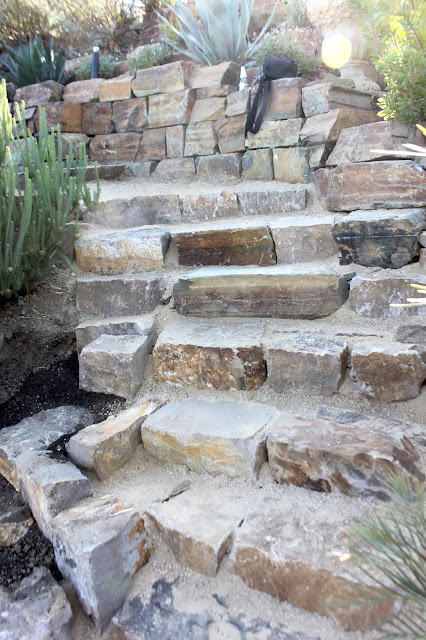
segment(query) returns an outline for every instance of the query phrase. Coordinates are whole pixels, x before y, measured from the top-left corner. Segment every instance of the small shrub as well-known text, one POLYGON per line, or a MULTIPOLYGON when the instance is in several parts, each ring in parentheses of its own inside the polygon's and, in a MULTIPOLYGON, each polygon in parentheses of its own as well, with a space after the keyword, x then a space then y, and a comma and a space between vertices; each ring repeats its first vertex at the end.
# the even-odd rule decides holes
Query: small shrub
POLYGON ((44 34, 49 32, 49 19, 46 5, 42 2, 36 2, 29 0, 0 0, 0 42, 13 46, 23 43, 27 43, 30 35, 37 33, 44 34))
POLYGON ((307 0, 282 0, 287 7, 287 11, 288 19, 291 25, 295 27, 302 27, 311 26, 311 24, 308 16, 307 5, 307 0))
POLYGON ((5 48, 9 55, 9 59, 1 61, 2 65, 8 69, 8 72, 0 71, 0 76, 17 87, 21 87, 49 80, 54 80, 62 84, 64 83, 65 67, 65 58, 62 49, 55 55, 53 48, 53 39, 50 40, 44 48, 43 46, 41 34, 34 38, 30 38, 28 45, 21 44, 16 52, 6 44, 5 48))
POLYGON ((168 45, 163 43, 160 44, 148 45, 139 51, 136 56, 128 58, 129 67, 136 70, 150 68, 161 63, 167 55, 169 51, 168 45))
MULTIPOLYGON (((111 56, 105 55, 99 55, 99 77, 105 79, 109 79, 113 77, 114 70, 117 63, 111 56)), ((77 70, 75 75, 77 80, 86 80, 91 78, 91 68, 92 62, 90 58, 81 66, 77 70)))
POLYGON ((267 57, 281 55, 286 55, 297 62, 299 66, 298 72, 306 76, 313 73, 321 64, 319 59, 308 56, 304 48, 300 43, 295 41, 284 32, 277 32, 266 35, 263 41, 252 57, 257 66, 262 67, 267 57))

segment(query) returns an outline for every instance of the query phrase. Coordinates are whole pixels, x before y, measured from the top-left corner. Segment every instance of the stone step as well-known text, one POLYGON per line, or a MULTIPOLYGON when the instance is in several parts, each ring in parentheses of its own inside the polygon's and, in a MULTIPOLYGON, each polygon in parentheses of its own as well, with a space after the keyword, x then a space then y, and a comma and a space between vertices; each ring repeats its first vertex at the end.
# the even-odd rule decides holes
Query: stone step
POLYGON ((76 339, 77 353, 80 353, 83 347, 97 339, 103 334, 108 335, 137 335, 148 336, 150 339, 150 347, 153 346, 155 339, 156 317, 152 315, 144 316, 126 316, 115 318, 100 319, 96 318, 83 322, 76 328, 76 339))
POLYGON ((417 284, 426 286, 426 275, 409 275, 402 273, 386 273, 380 272, 376 274, 357 275, 351 282, 349 298, 351 309, 361 316, 374 319, 385 318, 408 318, 412 316, 426 316, 426 305, 408 308, 404 307, 392 307, 391 304, 403 304, 407 302, 407 298, 423 297, 411 286, 417 284))
POLYGON ((348 296, 348 284, 345 278, 328 268, 301 268, 285 266, 266 267, 204 267, 181 276, 175 284, 173 290, 176 309, 179 314, 206 317, 225 317, 229 316, 295 318, 312 319, 328 316, 341 307, 348 296))
POLYGON ((86 315, 102 317, 113 317, 135 315, 151 313, 160 303, 169 278, 163 274, 151 273, 147 274, 104 276, 87 276, 77 278, 76 301, 78 311, 86 315))
POLYGON ((164 267, 164 260, 170 241, 170 233, 164 229, 154 228, 146 229, 141 227, 129 230, 122 230, 114 232, 92 235, 85 235, 77 239, 75 243, 76 260, 79 267, 82 271, 94 273, 100 275, 116 275, 126 273, 135 273, 158 269, 164 267))

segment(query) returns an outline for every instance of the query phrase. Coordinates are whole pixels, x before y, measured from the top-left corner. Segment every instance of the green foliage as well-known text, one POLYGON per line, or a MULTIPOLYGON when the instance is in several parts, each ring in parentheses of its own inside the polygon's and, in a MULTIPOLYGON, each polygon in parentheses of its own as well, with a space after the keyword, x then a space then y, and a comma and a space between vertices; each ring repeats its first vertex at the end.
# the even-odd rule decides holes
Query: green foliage
POLYGON ((285 4, 287 8, 288 19, 292 26, 297 27, 302 27, 311 26, 308 15, 307 8, 307 0, 282 0, 283 4, 285 4))
POLYGON ((7 45, 4 46, 9 55, 9 59, 1 61, 2 65, 8 69, 8 72, 0 71, 0 76, 9 82, 13 83, 17 88, 45 81, 51 79, 63 84, 65 71, 65 58, 62 49, 55 55, 53 49, 53 39, 50 40, 44 48, 42 38, 39 34, 33 40, 30 36, 29 45, 20 44, 17 52, 7 45))
POLYGON ((24 105, 16 105, 17 121, 11 116, 7 99, 6 84, 3 80, 0 90, 0 133, 4 135, 0 145, 0 298, 10 298, 34 289, 40 280, 49 275, 55 256, 61 255, 66 223, 73 212, 78 218, 80 201, 91 207, 96 206, 99 196, 99 185, 93 199, 85 182, 87 159, 84 144, 80 145, 79 157, 76 162, 70 152, 63 165, 60 127, 48 133, 45 112, 41 108, 38 140, 25 128, 24 105), (24 169, 24 188, 20 184, 17 164, 12 161, 11 148, 18 153, 24 169), (23 137, 19 138, 19 131, 23 137))
POLYGON ((275 9, 254 43, 248 44, 248 29, 253 6, 253 0, 199 0, 195 0, 198 14, 200 19, 194 17, 182 0, 175 0, 173 5, 164 1, 165 6, 178 21, 178 27, 158 13, 159 17, 168 29, 178 38, 183 41, 184 47, 172 38, 166 37, 165 42, 180 53, 185 55, 197 63, 210 66, 225 61, 233 61, 243 64, 254 51, 263 37, 272 20, 275 9))
POLYGON ((369 0, 352 0, 352 5, 364 19, 365 33, 369 42, 370 51, 377 70, 386 78, 387 90, 378 101, 382 111, 377 114, 387 119, 395 118, 404 123, 418 122, 426 117, 426 0, 384 0, 380 3, 369 0))
MULTIPOLYGON (((111 56, 107 55, 99 55, 99 77, 101 78, 108 79, 113 77, 114 70, 117 63, 111 56)), ((86 80, 91 78, 91 70, 92 60, 90 59, 78 68, 75 75, 77 80, 86 80)))
POLYGON ((26 43, 30 35, 37 33, 45 34, 49 32, 49 21, 46 8, 42 3, 29 0, 0 0, 0 41, 12 46, 22 43, 26 43))
POLYGON ((158 43, 160 44, 148 45, 138 52, 136 56, 128 58, 129 67, 136 70, 150 68, 159 64, 162 62, 169 52, 169 48, 167 44, 163 43, 158 43))
POLYGON ((319 68, 321 63, 319 59, 308 56, 302 44, 295 41, 285 33, 273 33, 266 35, 256 52, 254 53, 253 58, 257 66, 262 67, 267 57, 279 55, 287 55, 299 64, 298 72, 304 75, 309 75, 319 68))
POLYGON ((348 544, 351 562, 357 567, 356 581, 361 585, 357 589, 358 595, 350 599, 349 604, 371 606, 372 598, 376 601, 393 605, 393 615, 380 629, 381 639, 422 640, 426 637, 426 537, 425 492, 424 484, 418 480, 410 479, 406 474, 398 473, 389 476, 388 484, 392 497, 392 503, 380 511, 376 511, 351 526, 348 532, 348 544))

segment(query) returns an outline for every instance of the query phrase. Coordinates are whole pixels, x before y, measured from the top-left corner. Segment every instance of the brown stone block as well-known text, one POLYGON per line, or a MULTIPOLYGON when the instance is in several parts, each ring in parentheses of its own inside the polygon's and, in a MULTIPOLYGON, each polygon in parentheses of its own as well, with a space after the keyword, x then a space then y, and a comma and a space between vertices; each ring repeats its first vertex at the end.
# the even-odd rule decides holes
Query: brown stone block
POLYGON ((247 115, 249 110, 250 96, 250 87, 246 87, 240 91, 232 93, 228 96, 227 101, 226 116, 231 117, 244 114, 247 115))
POLYGON ((222 154, 218 155, 201 157, 196 159, 197 177, 208 180, 229 179, 235 179, 240 177, 241 171, 241 154, 237 153, 230 154, 222 154))
POLYGON ((100 102, 111 102, 130 99, 132 94, 131 90, 132 76, 129 72, 120 76, 105 81, 100 85, 99 92, 99 98, 100 102))
POLYGON ((256 134, 248 133, 247 140, 247 145, 249 149, 262 148, 285 147, 294 146, 298 145, 300 131, 303 123, 303 118, 293 118, 283 121, 277 121, 263 122, 259 132, 256 134))
POLYGON ((287 264, 293 264, 298 262, 321 261, 336 254, 338 249, 331 232, 331 226, 334 221, 334 216, 319 216, 315 217, 292 217, 273 220, 269 224, 274 240, 278 263, 287 264))
POLYGON ((352 309, 360 315, 371 318, 393 318, 426 315, 426 305, 408 308, 400 307, 391 307, 390 304, 405 304, 408 298, 421 297, 412 286, 417 283, 426 286, 426 277, 421 275, 414 276, 391 274, 384 274, 356 276, 351 282, 349 302, 352 309))
POLYGON ((182 222, 199 222, 207 220, 212 220, 237 217, 239 213, 237 195, 229 192, 224 191, 198 195, 192 195, 190 194, 181 196, 182 212, 182 222))
POLYGON ((188 124, 189 122, 192 110, 195 100, 195 93, 193 89, 189 89, 169 94, 154 95, 149 97, 149 107, 148 124, 149 128, 167 127, 182 124, 188 124))
POLYGON ((76 133, 65 133, 61 134, 62 148, 62 156, 64 160, 69 153, 77 160, 79 156, 79 149, 81 144, 84 144, 86 152, 88 151, 89 139, 87 135, 76 133))
POLYGON ((43 107, 46 113, 47 125, 49 132, 52 127, 60 126, 62 132, 77 133, 81 133, 82 119, 82 105, 65 102, 50 102, 52 103, 41 104, 37 110, 35 116, 35 122, 37 130, 39 130, 40 108, 43 107))
POLYGON ((113 119, 115 126, 116 132, 140 132, 146 127, 148 122, 147 105, 146 97, 126 100, 118 101, 113 104, 113 119))
POLYGON ((163 160, 166 156, 166 128, 158 128, 160 129, 145 130, 142 135, 138 151, 135 158, 135 162, 140 162, 158 160, 163 160))
POLYGON ((307 150, 300 147, 293 147, 289 148, 277 148, 273 149, 273 163, 275 180, 291 184, 305 183, 310 181, 310 172, 309 168, 307 150))
POLYGON ((179 61, 164 65, 141 70, 137 71, 135 77, 132 82, 132 90, 135 96, 140 97, 156 94, 172 93, 184 90, 191 86, 189 83, 189 77, 194 67, 193 63, 179 61))
POLYGON ((112 119, 112 107, 111 103, 102 102, 104 103, 91 103, 83 104, 82 111, 82 133, 89 135, 106 135, 114 132, 114 125, 112 119))
POLYGON ((199 100, 195 100, 190 119, 190 123, 205 121, 221 120, 225 115, 226 103, 226 98, 216 97, 199 100))
MULTIPOLYGON (((297 118, 303 116, 302 107, 302 98, 301 89, 307 81, 301 78, 284 78, 277 80, 270 81, 270 87, 269 91, 268 104, 264 119, 265 121, 276 120, 282 120, 292 118, 297 118)), ((251 94, 251 98, 252 104, 258 88, 254 87, 251 94)))
POLYGON ((238 199, 243 216, 251 216, 264 215, 269 216, 272 210, 276 214, 284 213, 290 211, 300 211, 306 208, 306 188, 288 188, 276 190, 242 191, 238 192, 238 199))
POLYGON ((24 101, 26 107, 42 105, 49 102, 58 102, 62 100, 64 86, 53 80, 48 80, 43 82, 25 86, 17 89, 14 96, 14 102, 19 102, 24 101))
POLYGON ((304 124, 300 133, 300 138, 302 142, 309 145, 322 143, 336 141, 341 131, 348 128, 379 121, 379 117, 373 112, 363 110, 340 108, 342 109, 335 109, 327 113, 320 114, 307 119, 304 124))
POLYGON ((180 158, 184 156, 185 136, 186 126, 182 125, 175 125, 177 126, 168 127, 166 130, 166 142, 167 158, 180 158))
POLYGON ((211 66, 201 66, 195 67, 190 79, 190 86, 195 89, 197 89, 220 85, 230 85, 238 87, 240 79, 241 67, 234 62, 223 62, 219 64, 211 66))
POLYGON ((186 130, 185 143, 184 156, 194 156, 213 155, 218 149, 218 142, 213 122, 207 121, 209 122, 198 122, 190 123, 186 130))
POLYGON ((99 101, 99 90, 100 86, 105 80, 101 78, 93 78, 93 79, 78 81, 67 84, 64 89, 63 100, 67 102, 78 103, 90 103, 99 101))
POLYGON ((255 180, 272 181, 274 178, 272 155, 272 149, 259 149, 247 151, 242 158, 242 173, 244 178, 248 180, 255 180))
POLYGON ((324 83, 307 86, 302 89, 302 99, 303 109, 306 117, 310 117, 333 110, 341 108, 348 108, 368 110, 370 111, 377 110, 376 102, 372 95, 349 87, 345 87, 335 83, 324 83))
POLYGON ((160 161, 152 176, 158 180, 167 182, 171 181, 188 180, 195 178, 195 162, 193 158, 177 158, 169 159, 167 158, 160 161))
POLYGON ((246 115, 238 115, 233 117, 219 120, 214 123, 215 129, 218 139, 220 153, 224 154, 228 153, 241 152, 245 152, 245 133, 246 115))
POLYGON ((226 97, 231 94, 238 91, 238 87, 231 85, 217 85, 201 88, 196 88, 196 100, 201 100, 214 97, 226 97))
POLYGON ((120 163, 130 163, 134 162, 142 135, 135 133, 116 133, 118 134, 101 135, 95 136, 90 142, 90 156, 92 160, 107 164, 120 163))

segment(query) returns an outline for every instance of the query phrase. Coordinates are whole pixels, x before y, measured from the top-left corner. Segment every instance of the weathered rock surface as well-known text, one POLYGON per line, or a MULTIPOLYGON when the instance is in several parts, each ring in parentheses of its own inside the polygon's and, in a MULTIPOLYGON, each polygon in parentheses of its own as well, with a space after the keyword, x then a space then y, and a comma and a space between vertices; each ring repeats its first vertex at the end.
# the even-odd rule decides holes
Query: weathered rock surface
POLYGON ((43 452, 39 452, 30 450, 20 455, 16 460, 16 465, 18 469, 21 493, 28 504, 39 527, 48 539, 52 540, 52 519, 60 512, 73 506, 92 495, 92 489, 89 480, 70 462, 64 459, 60 461, 51 458, 43 452))
POLYGON ((157 166, 158 162, 156 161, 143 161, 145 162, 131 163, 126 165, 125 168, 129 175, 145 180, 149 180, 152 174, 157 166))
POLYGON ((231 94, 238 91, 238 87, 231 85, 218 85, 214 86, 209 86, 201 88, 196 88, 196 99, 199 100, 215 97, 226 97, 231 94))
POLYGON ((79 506, 60 513, 54 520, 54 544, 56 561, 62 574, 72 582, 85 613, 92 617, 99 633, 103 632, 113 616, 123 603, 131 586, 131 579, 135 572, 148 562, 151 551, 151 546, 146 533, 143 520, 133 507, 116 499, 112 496, 106 496, 95 499, 84 500, 79 506))
POLYGON ((257 134, 248 133, 247 138, 247 145, 249 149, 277 147, 284 147, 295 146, 298 144, 300 131, 304 121, 302 118, 292 118, 284 121, 263 121, 261 128, 257 134))
POLYGON ((375 112, 363 110, 340 108, 308 118, 302 128, 300 134, 300 140, 309 145, 327 142, 336 141, 341 131, 350 127, 354 127, 378 121, 379 119, 375 112))
POLYGON ((13 545, 23 538, 27 534, 34 522, 29 509, 23 504, 21 506, 17 505, 3 512, 0 516, 0 547, 7 547, 13 545))
POLYGON ((354 605, 339 605, 335 602, 344 595, 354 597, 357 593, 341 576, 342 569, 340 561, 331 554, 344 549, 342 541, 348 521, 336 510, 328 512, 326 522, 313 513, 301 517, 291 507, 277 506, 275 499, 266 499, 262 511, 249 514, 238 529, 231 554, 232 570, 251 588, 257 589, 301 608, 324 615, 330 615, 344 627, 353 630, 364 630, 373 628, 383 623, 391 608, 391 604, 366 606, 354 605))
POLYGON ((164 260, 170 241, 170 233, 163 229, 132 228, 132 229, 80 237, 75 244, 76 258, 78 266, 84 271, 104 275, 115 275, 125 273, 133 273, 160 268, 164 266, 164 260))
POLYGON ((416 344, 426 345, 426 326, 413 324, 415 325, 402 325, 397 328, 395 335, 395 340, 401 342, 407 343, 416 344))
POLYGON ((352 309, 360 315, 371 318, 404 317, 426 315, 426 305, 410 308, 391 307, 390 304, 402 304, 406 303, 407 298, 416 297, 415 291, 411 285, 417 283, 426 286, 426 278, 422 276, 412 277, 393 274, 357 275, 351 282, 349 301, 352 309))
POLYGON ((149 105, 148 126, 151 128, 171 126, 181 124, 188 124, 195 101, 195 91, 191 89, 185 89, 185 90, 167 94, 153 95, 149 97, 149 105))
POLYGON ((171 159, 167 158, 160 161, 154 173, 153 177, 158 180, 165 182, 183 180, 189 180, 195 177, 196 170, 194 158, 185 157, 187 158, 175 158, 171 159))
POLYGON ((67 155, 71 154, 74 158, 74 159, 78 159, 79 155, 79 146, 84 143, 86 152, 88 151, 89 137, 83 134, 75 133, 61 133, 62 151, 62 156, 64 160, 67 155))
POLYGON ((183 315, 205 316, 209 317, 228 316, 298 318, 310 319, 328 316, 339 308, 347 298, 348 290, 346 280, 329 269, 305 269, 283 266, 266 267, 205 267, 181 276, 174 286, 174 298, 177 311, 183 315))
POLYGON ((387 483, 389 474, 406 471, 423 481, 424 476, 417 467, 419 459, 412 442, 405 436, 401 439, 390 435, 383 431, 375 431, 347 426, 328 420, 304 418, 283 413, 277 419, 267 441, 268 459, 275 480, 281 484, 293 484, 310 490, 327 493, 338 491, 348 496, 369 496, 390 502, 391 497, 387 483))
POLYGON ((166 152, 168 158, 180 158, 184 156, 185 139, 186 127, 183 125, 175 125, 177 126, 168 127, 166 130, 166 152))
POLYGON ((73 615, 71 607, 63 590, 45 567, 36 567, 28 577, 24 578, 16 590, 9 595, 4 593, 4 602, 0 612, 0 640, 71 640, 71 631, 73 620, 73 615))
POLYGON ((196 159, 196 168, 198 177, 207 180, 222 180, 239 178, 241 173, 241 154, 237 153, 233 153, 231 154, 222 154, 211 156, 207 156, 196 159))
POLYGON ((398 161, 379 161, 368 163, 356 163, 339 166, 334 169, 318 169, 313 176, 318 197, 324 209, 339 211, 346 211, 391 208, 422 207, 426 206, 426 173, 417 163, 410 161, 396 160, 398 161))
POLYGON ((112 116, 116 132, 141 132, 147 126, 148 122, 147 102, 146 98, 134 98, 136 99, 131 99, 119 101, 113 103, 113 116, 112 116))
POLYGON ((137 445, 141 443, 140 427, 146 417, 161 407, 165 403, 155 398, 143 397, 132 407, 100 423, 91 425, 80 431, 70 439, 66 446, 69 458, 78 466, 95 472, 102 481, 117 470, 123 467, 134 455, 137 445))
POLYGON ((77 279, 76 297, 78 310, 85 314, 103 317, 109 317, 134 315, 152 312, 160 302, 169 278, 165 275, 151 274, 143 275, 128 275, 104 277, 100 276, 95 276, 77 279))
POLYGON ((48 132, 53 127, 61 126, 61 132, 76 133, 81 133, 82 117, 82 105, 68 102, 47 102, 49 103, 40 104, 35 114, 35 123, 37 131, 39 130, 40 110, 40 106, 44 108, 46 115, 48 132))
POLYGON ((331 226, 334 220, 334 216, 300 217, 283 218, 276 220, 271 220, 269 224, 273 237, 278 263, 287 264, 312 261, 321 261, 336 254, 338 249, 331 232, 331 226))
POLYGON ((295 337, 291 337, 273 340, 267 347, 266 356, 268 375, 268 381, 271 387, 278 391, 290 393, 295 391, 312 395, 321 395, 330 396, 337 393, 345 375, 347 366, 348 345, 344 342, 324 338, 311 334, 300 333, 295 337))
POLYGON ((20 101, 25 101, 25 108, 40 105, 51 102, 61 102, 64 89, 63 85, 60 84, 53 80, 48 80, 46 81, 21 87, 16 90, 14 97, 14 102, 22 103, 20 101))
POLYGON ((99 203, 96 212, 89 211, 84 214, 84 221, 88 223, 118 229, 139 227, 144 225, 167 224, 175 224, 180 223, 181 219, 179 196, 171 194, 150 196, 149 195, 137 196, 129 200, 113 200, 99 203))
POLYGON ((23 420, 16 425, 2 429, 0 433, 0 472, 19 492, 20 486, 18 468, 16 462, 17 458, 27 450, 38 451, 43 451, 61 437, 72 432, 91 421, 91 415, 88 410, 80 407, 66 406, 53 409, 45 410, 23 420))
POLYGON ((351 361, 352 365, 351 376, 357 384, 360 395, 379 402, 386 403, 406 400, 417 397, 426 378, 426 349, 416 348, 412 346, 404 346, 399 343, 388 343, 384 346, 369 344, 355 346, 352 351, 351 361))
MULTIPOLYGON (((90 103, 99 101, 99 87, 105 80, 101 78, 95 78, 91 79, 73 82, 68 84, 64 87, 63 100, 67 102, 80 103, 90 103)), ((46 100, 41 101, 45 102, 46 100)))
POLYGON ((238 200, 241 208, 242 214, 246 216, 259 215, 268 215, 271 211, 276 214, 292 211, 300 211, 306 208, 306 188, 290 188, 277 191, 262 191, 238 192, 238 200))
POLYGON ((336 83, 330 82, 331 83, 318 84, 307 86, 302 89, 302 102, 304 114, 307 118, 336 109, 343 108, 364 109, 372 112, 376 107, 370 94, 359 91, 354 88, 346 87, 340 85, 336 83))
POLYGON ((244 131, 246 120, 246 115, 239 115, 229 118, 224 118, 216 121, 214 125, 218 140, 219 148, 220 153, 225 154, 245 151, 245 138, 244 131))
POLYGON ((226 116, 231 117, 248 113, 249 108, 250 92, 250 87, 245 87, 244 89, 229 94, 227 98, 226 116))
POLYGON ((426 226, 426 209, 402 209, 392 210, 354 211, 347 216, 337 219, 332 227, 332 234, 341 252, 340 264, 348 264, 352 262, 367 266, 377 266, 387 268, 398 268, 413 261, 419 253, 419 234, 426 226))
POLYGON ((209 121, 218 120, 224 118, 226 109, 226 98, 213 97, 200 100, 195 100, 191 114, 190 123, 194 123, 202 121, 209 121))
POLYGON ((201 400, 191 399, 175 404, 170 403, 147 418, 142 426, 142 441, 148 453, 161 460, 186 465, 193 471, 232 476, 256 477, 265 458, 265 430, 275 412, 275 408, 269 405, 252 402, 236 402, 222 401, 208 402, 201 400))
POLYGON ((100 86, 99 91, 99 100, 102 102, 112 102, 130 99, 132 94, 131 84, 133 79, 131 73, 127 73, 116 77, 112 78, 103 82, 100 86))
POLYGON ((153 161, 154 160, 160 161, 166 157, 166 127, 144 131, 140 142, 138 151, 135 158, 135 162, 153 161))
POLYGON ((114 130, 114 124, 112 118, 112 105, 108 102, 101 103, 89 103, 83 104, 82 113, 82 119, 81 132, 87 135, 104 135, 111 134, 114 130))
POLYGON ((189 87, 189 76, 193 69, 192 63, 179 61, 164 65, 141 70, 137 71, 136 76, 132 82, 132 90, 135 96, 140 97, 146 96, 158 93, 171 93, 184 90, 189 87))
POLYGON ((294 148, 277 148, 273 149, 273 163, 275 180, 291 184, 310 182, 310 172, 308 162, 308 150, 299 146, 294 148))
POLYGON ((83 347, 97 339, 102 335, 140 335, 149 337, 151 342, 152 347, 155 336, 155 327, 156 321, 155 316, 146 315, 148 316, 134 316, 103 319, 91 319, 80 324, 76 329, 76 341, 77 351, 79 354, 83 347))
POLYGON ((134 162, 136 154, 138 150, 141 139, 141 134, 137 133, 117 133, 106 135, 96 135, 90 142, 90 156, 92 160, 101 163, 109 164, 120 163, 130 163, 134 162))
POLYGON ((234 62, 223 62, 219 64, 207 67, 208 66, 195 67, 190 80, 191 87, 198 89, 207 87, 229 85, 238 87, 240 79, 240 66, 234 62))
POLYGON ((191 228, 180 228, 178 232, 173 234, 173 239, 177 247, 179 264, 186 266, 231 265, 257 265, 264 266, 276 264, 276 259, 274 245, 271 235, 266 225, 257 225, 232 222, 217 224, 206 224, 201 227, 191 228))
POLYGON ((242 159, 242 173, 244 178, 248 180, 254 180, 271 181, 274 179, 274 175, 271 149, 259 149, 255 150, 250 150, 245 153, 242 159))
POLYGON ((129 335, 102 335, 94 341, 83 348, 79 356, 79 387, 88 391, 113 394, 128 399, 132 399, 142 384, 145 367, 150 349, 151 342, 149 336, 129 335))
POLYGON ((225 218, 232 218, 238 216, 239 213, 237 195, 232 193, 223 191, 199 195, 185 195, 181 196, 182 210, 182 222, 200 222, 206 220, 211 220, 225 218))
POLYGON ((244 516, 245 511, 241 500, 236 496, 232 496, 224 502, 223 496, 218 496, 213 493, 198 495, 189 491, 162 503, 153 504, 147 509, 147 513, 154 521, 163 538, 170 547, 178 561, 194 570, 214 577, 225 554, 230 551, 234 533, 244 516))
MULTIPOLYGON (((302 78, 284 78, 271 81, 270 85, 267 109, 265 115, 265 121, 272 120, 280 120, 292 118, 296 118, 302 115, 302 98, 301 89, 304 85, 306 81, 302 78)), ((257 86, 251 95, 252 102, 257 91, 257 86)))
POLYGON ((213 155, 218 149, 218 142, 217 137, 213 123, 209 121, 205 122, 195 122, 189 124, 186 130, 184 152, 184 156, 194 156, 213 155))
POLYGON ((231 389, 250 390, 259 388, 266 380, 266 371, 261 344, 264 327, 255 325, 245 324, 222 325, 208 323, 186 324, 181 322, 169 326, 159 335, 154 351, 154 369, 153 376, 156 380, 181 386, 192 385, 202 389, 227 390, 231 389))
POLYGON ((309 156, 308 154, 309 162, 309 166, 312 171, 319 168, 324 168, 327 160, 329 156, 335 145, 333 141, 312 146, 308 148, 309 156))

